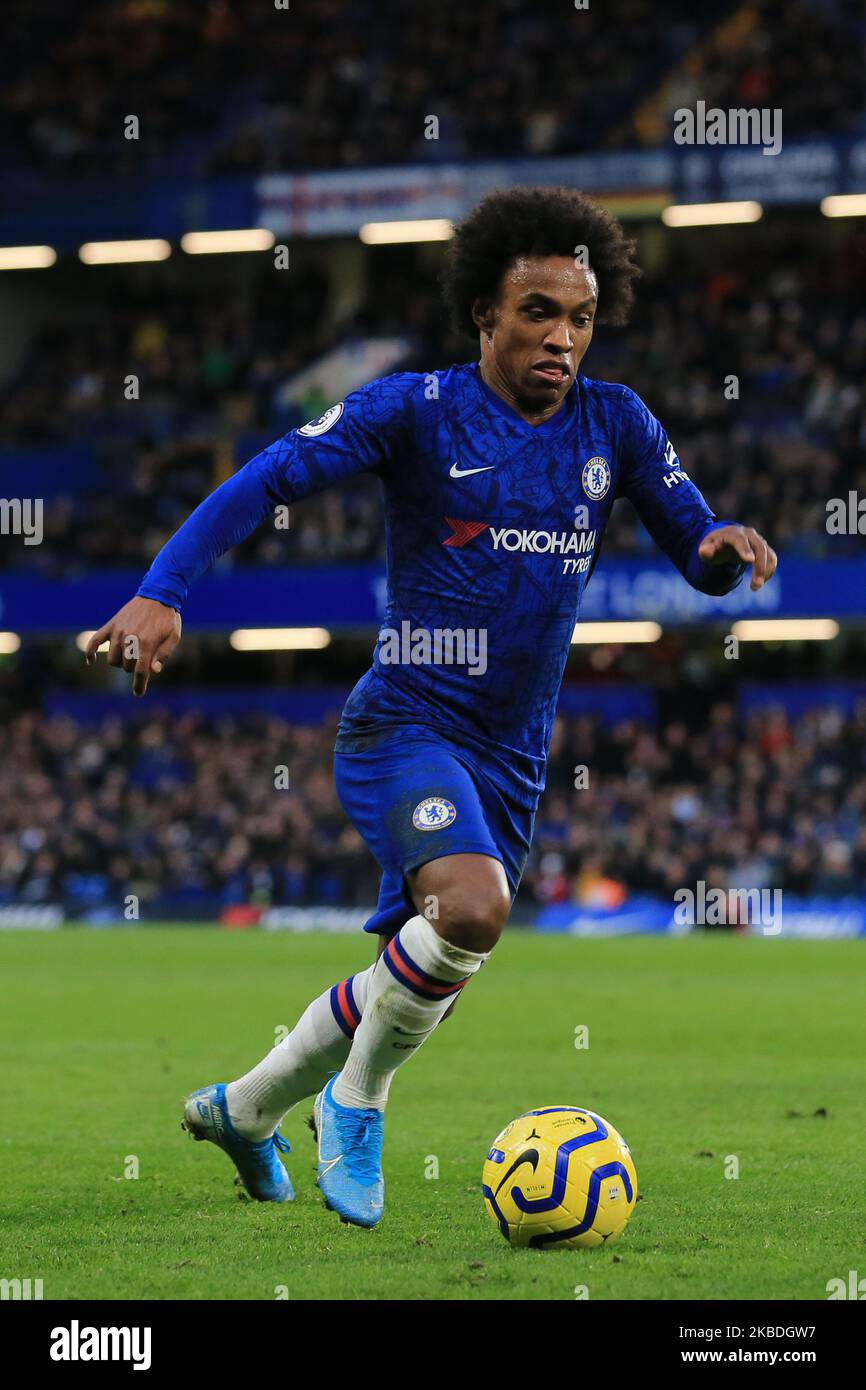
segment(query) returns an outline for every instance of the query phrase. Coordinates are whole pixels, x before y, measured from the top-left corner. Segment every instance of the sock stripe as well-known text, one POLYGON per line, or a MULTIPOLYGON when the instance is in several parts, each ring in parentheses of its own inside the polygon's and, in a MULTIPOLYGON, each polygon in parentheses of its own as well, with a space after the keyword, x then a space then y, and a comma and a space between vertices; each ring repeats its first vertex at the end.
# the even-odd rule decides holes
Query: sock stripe
POLYGON ((469 976, 455 982, 442 981, 422 970, 410 957, 403 946, 398 933, 389 943, 384 952, 382 959, 394 977, 416 995, 429 1000, 440 1000, 460 991, 468 981, 469 976))
POLYGON ((353 984, 355 977, 354 975, 347 978, 345 982, 346 996, 348 1004, 356 1025, 360 1022, 361 1012, 357 1005, 354 994, 353 984))
POLYGON ((353 976, 333 986, 330 992, 330 1004, 335 1021, 346 1036, 352 1039, 361 1017, 361 1013, 356 1004, 352 990, 353 976))

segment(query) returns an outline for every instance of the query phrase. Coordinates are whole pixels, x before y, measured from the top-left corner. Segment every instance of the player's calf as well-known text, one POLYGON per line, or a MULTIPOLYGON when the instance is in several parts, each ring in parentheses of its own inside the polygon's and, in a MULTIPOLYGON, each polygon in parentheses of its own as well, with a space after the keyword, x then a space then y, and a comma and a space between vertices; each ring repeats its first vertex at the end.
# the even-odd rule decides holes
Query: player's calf
POLYGON ((382 1118, 393 1074, 435 1030, 473 974, 480 968, 503 930, 511 902, 501 864, 485 856, 460 855, 433 862, 412 875, 412 898, 439 905, 433 921, 421 913, 408 921, 385 946, 373 970, 363 1014, 343 1070, 321 1093, 315 1105, 319 1144, 318 1182, 327 1202, 347 1220, 368 1227, 380 1219, 385 1195, 381 1166, 382 1118))
POLYGON ((384 1111, 392 1075, 432 1033, 457 995, 484 961, 487 954, 464 949, 446 941, 426 918, 420 915, 411 919, 390 941, 375 966, 369 986, 366 1005, 347 1060, 334 1088, 334 1100, 342 1106, 384 1111))
POLYGON ((226 1087, 226 1100, 230 1119, 237 1132, 246 1140, 261 1141, 270 1136, 290 1109, 307 1096, 315 1095, 344 1064, 366 1001, 367 988, 374 969, 370 966, 327 989, 309 1005, 290 1033, 253 1068, 226 1087))
POLYGON ((364 1011, 343 1070, 323 1089, 316 1101, 315 1118, 319 1147, 318 1182, 328 1204, 347 1221, 366 1226, 375 1225, 381 1217, 385 1195, 381 1161, 384 1110, 393 1074, 432 1033, 459 992, 487 957, 455 946, 443 939, 423 915, 412 918, 390 941, 374 967, 364 1011))

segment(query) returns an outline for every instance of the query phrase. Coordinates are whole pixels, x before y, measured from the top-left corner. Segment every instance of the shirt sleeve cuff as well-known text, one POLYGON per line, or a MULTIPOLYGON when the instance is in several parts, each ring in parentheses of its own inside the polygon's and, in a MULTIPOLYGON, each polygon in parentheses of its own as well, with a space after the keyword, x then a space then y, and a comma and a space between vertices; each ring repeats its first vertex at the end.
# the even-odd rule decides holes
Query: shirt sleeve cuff
POLYGON ((136 591, 138 596, 157 601, 180 612, 185 596, 175 593, 161 585, 153 583, 145 579, 136 591))

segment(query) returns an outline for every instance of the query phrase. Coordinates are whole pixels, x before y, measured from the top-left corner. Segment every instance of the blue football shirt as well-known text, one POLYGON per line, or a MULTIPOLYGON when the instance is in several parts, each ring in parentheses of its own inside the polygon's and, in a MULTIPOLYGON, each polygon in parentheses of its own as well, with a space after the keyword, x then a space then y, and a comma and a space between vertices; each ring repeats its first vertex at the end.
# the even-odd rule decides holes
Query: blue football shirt
POLYGON ((696 554, 700 542, 719 522, 684 471, 660 423, 630 388, 578 376, 560 409, 541 426, 531 426, 483 382, 477 362, 430 374, 400 373, 370 383, 265 450, 207 498, 161 551, 137 592, 180 609, 193 579, 264 520, 278 503, 294 503, 363 470, 378 475, 383 489, 387 552, 387 605, 371 668, 353 689, 343 712, 337 747, 347 752, 385 725, 415 724, 438 729, 495 763, 527 805, 541 792, 556 704, 580 603, 616 497, 629 497, 652 537, 692 586, 707 593, 724 594, 741 579, 743 564, 706 566, 696 554))

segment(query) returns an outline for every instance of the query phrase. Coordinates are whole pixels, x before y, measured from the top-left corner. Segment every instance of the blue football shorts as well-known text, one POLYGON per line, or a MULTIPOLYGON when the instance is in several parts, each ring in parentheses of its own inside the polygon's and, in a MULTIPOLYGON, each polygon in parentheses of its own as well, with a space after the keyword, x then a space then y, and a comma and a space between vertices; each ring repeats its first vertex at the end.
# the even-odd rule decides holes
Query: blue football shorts
POLYGON ((485 854, 502 862, 513 899, 523 872, 530 846, 536 808, 520 804, 500 775, 493 774, 476 753, 433 731, 414 726, 391 726, 352 741, 358 746, 351 751, 336 751, 334 761, 336 789, 346 814, 383 869, 376 913, 365 924, 364 931, 391 936, 416 912, 406 882, 405 874, 434 859, 461 853, 485 854))

